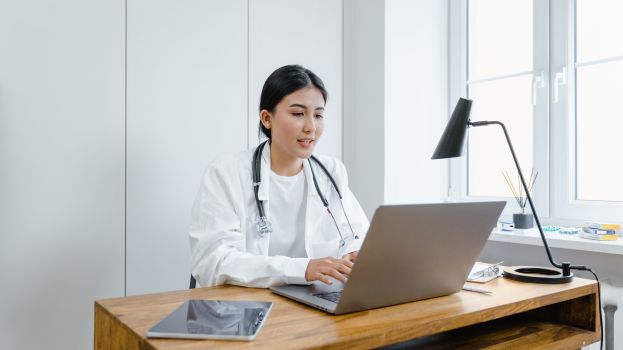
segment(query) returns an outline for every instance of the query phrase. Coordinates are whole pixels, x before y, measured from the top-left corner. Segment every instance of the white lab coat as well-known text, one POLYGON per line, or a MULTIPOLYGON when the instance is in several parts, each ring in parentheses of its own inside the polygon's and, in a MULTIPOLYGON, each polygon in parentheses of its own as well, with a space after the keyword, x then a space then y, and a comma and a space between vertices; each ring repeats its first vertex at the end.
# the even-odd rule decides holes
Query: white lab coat
MULTIPOLYGON (((252 167, 253 149, 238 154, 222 157, 213 162, 206 170, 194 205, 189 233, 191 249, 192 273, 200 286, 231 284, 253 287, 267 287, 288 283, 306 283, 304 276, 310 258, 341 257, 345 254, 359 249, 369 226, 368 219, 348 186, 346 169, 340 161, 326 156, 317 156, 334 178, 343 196, 343 203, 355 233, 360 239, 354 239, 340 205, 339 198, 325 173, 312 161, 318 183, 347 243, 343 248, 339 247, 339 234, 329 214, 324 207, 315 189, 308 161, 303 162, 307 186, 305 222, 305 248, 308 258, 294 258, 282 256, 268 256, 270 236, 259 237, 256 226, 259 215, 253 192, 252 167)), ((266 214, 272 221, 279 217, 279 213, 271 213, 269 197, 270 149, 267 145, 263 150, 261 165, 261 184, 258 191, 259 199, 263 201, 266 214)))

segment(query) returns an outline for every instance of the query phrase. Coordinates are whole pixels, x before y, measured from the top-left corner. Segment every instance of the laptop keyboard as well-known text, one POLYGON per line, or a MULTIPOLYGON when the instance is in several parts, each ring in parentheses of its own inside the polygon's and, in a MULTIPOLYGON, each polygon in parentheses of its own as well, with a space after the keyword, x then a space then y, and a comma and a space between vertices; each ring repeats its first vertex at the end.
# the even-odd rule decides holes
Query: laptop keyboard
POLYGON ((312 295, 332 302, 337 303, 338 303, 342 295, 342 291, 336 291, 338 292, 318 293, 312 295))

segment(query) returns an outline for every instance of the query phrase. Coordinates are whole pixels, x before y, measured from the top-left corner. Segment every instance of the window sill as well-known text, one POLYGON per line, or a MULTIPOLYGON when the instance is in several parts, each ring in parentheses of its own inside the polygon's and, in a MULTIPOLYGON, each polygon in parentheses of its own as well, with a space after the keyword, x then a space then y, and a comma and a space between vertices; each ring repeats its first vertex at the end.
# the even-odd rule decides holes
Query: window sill
MULTIPOLYGON (((621 237, 615 241, 596 241, 580 238, 578 234, 571 235, 567 234, 561 234, 557 232, 546 232, 545 235, 550 248, 558 248, 610 254, 623 255, 623 238, 621 237)), ((542 240, 536 228, 524 230, 506 231, 502 231, 498 228, 495 228, 489 238, 490 241, 520 244, 539 246, 543 246, 542 240)))

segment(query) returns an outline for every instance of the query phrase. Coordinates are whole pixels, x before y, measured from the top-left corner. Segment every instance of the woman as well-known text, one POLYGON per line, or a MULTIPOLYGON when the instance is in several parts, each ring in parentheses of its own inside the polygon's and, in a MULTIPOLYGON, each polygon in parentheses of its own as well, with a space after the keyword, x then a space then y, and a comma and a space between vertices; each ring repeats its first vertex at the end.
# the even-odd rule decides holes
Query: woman
POLYGON ((333 279, 346 282, 369 224, 361 207, 349 189, 345 167, 339 160, 324 156, 312 157, 312 153, 324 130, 323 116, 327 93, 321 80, 309 70, 297 65, 280 67, 268 77, 262 89, 260 105, 260 130, 269 139, 256 149, 217 159, 207 168, 194 206, 190 229, 192 273, 201 286, 232 284, 253 287, 268 287, 281 284, 302 284, 320 281, 331 285, 333 279))

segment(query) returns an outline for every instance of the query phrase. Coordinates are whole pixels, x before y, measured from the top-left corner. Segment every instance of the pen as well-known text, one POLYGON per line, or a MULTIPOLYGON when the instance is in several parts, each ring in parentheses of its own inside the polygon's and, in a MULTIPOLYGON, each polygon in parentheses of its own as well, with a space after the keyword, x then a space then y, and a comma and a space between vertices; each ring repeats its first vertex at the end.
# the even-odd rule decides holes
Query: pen
POLYGON ((475 287, 467 286, 463 286, 463 290, 474 292, 485 294, 491 294, 492 292, 492 291, 475 287))

